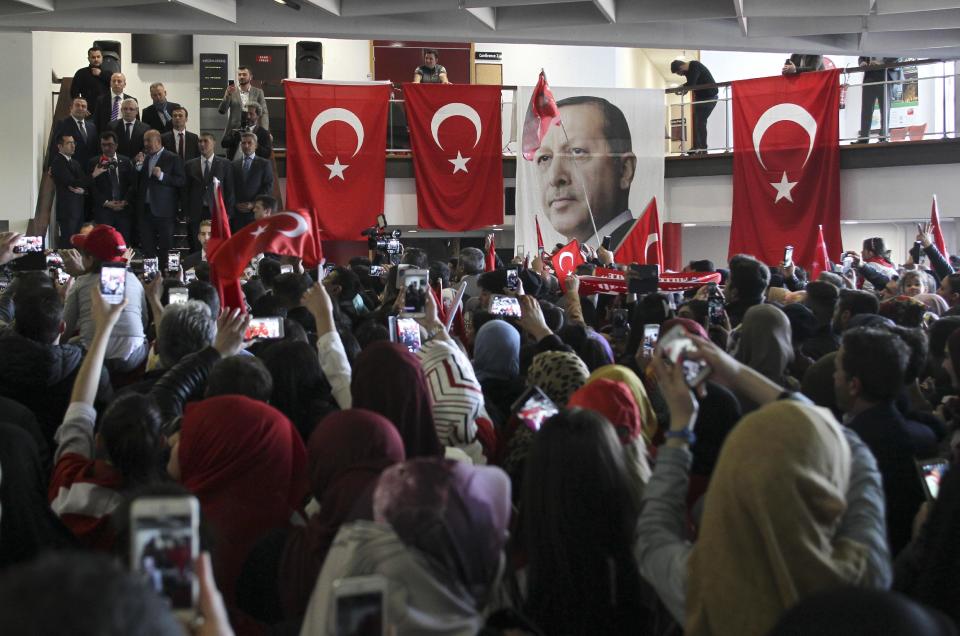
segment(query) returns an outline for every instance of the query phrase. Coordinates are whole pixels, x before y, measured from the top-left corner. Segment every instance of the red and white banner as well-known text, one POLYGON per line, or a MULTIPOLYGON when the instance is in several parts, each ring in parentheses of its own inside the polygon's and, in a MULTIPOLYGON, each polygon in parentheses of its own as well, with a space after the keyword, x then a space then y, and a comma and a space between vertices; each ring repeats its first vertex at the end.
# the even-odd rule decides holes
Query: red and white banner
POLYGON ((210 236, 204 249, 210 266, 210 280, 217 290, 223 310, 239 309, 246 314, 246 307, 239 277, 231 277, 223 273, 212 261, 212 256, 231 236, 229 217, 223 198, 222 182, 214 176, 213 180, 215 208, 212 212, 210 236))
POLYGON ((812 265, 817 245, 817 226, 822 225, 829 254, 839 255, 842 251, 840 231, 839 114, 839 71, 832 70, 733 82, 733 126, 734 132, 733 211, 729 254, 750 253, 769 265, 780 263, 785 245, 795 245, 794 261, 807 269, 812 265))
MULTIPOLYGON (((625 294, 628 290, 628 284, 623 272, 615 269, 597 268, 593 276, 579 276, 579 295, 606 294, 625 294)), ((662 274, 658 282, 658 290, 662 292, 681 291, 698 288, 709 283, 720 283, 721 277, 720 273, 697 273, 671 272, 666 274, 662 274)))
POLYGON ((315 80, 284 80, 286 98, 287 154, 287 207, 295 209, 299 208, 316 209, 325 239, 360 240, 360 231, 375 224, 377 215, 383 212, 384 204, 387 117, 391 87, 390 82, 340 83, 315 80))
POLYGON ((501 136, 501 91, 499 86, 422 84, 404 84, 404 98, 415 171, 419 224, 420 228, 450 231, 467 231, 503 223, 504 205, 501 136))
POLYGON ((652 198, 640 218, 638 218, 615 252, 615 261, 622 264, 630 264, 634 263, 651 265, 655 264, 659 266, 661 272, 665 270, 659 220, 656 198, 652 198))

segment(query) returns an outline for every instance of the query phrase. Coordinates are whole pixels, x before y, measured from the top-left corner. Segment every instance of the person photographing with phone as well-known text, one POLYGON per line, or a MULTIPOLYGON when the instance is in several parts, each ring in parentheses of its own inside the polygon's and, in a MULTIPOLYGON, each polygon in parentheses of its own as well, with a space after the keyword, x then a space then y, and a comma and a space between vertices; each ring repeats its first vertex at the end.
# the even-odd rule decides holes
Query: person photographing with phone
POLYGON ((707 495, 696 544, 688 543, 685 532, 685 504, 699 404, 697 397, 704 389, 703 383, 690 385, 682 364, 672 361, 659 346, 650 366, 671 415, 666 443, 660 448, 652 478, 645 488, 643 511, 637 526, 636 557, 642 574, 687 634, 766 634, 786 608, 817 592, 841 585, 887 589, 892 577, 883 510, 883 493, 876 460, 858 436, 799 394, 786 392, 782 387, 740 363, 708 341, 698 336, 687 336, 692 346, 685 347, 678 360, 706 364, 710 378, 762 406, 741 420, 725 440, 707 495), (796 497, 797 492, 811 492, 811 497, 796 497))

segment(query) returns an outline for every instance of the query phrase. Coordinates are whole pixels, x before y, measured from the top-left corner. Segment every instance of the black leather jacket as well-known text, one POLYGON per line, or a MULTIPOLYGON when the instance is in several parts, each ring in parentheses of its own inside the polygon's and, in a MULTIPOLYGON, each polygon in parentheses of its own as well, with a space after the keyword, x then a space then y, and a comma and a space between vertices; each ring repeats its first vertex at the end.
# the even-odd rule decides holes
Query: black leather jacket
POLYGON ((221 354, 212 346, 185 357, 172 367, 155 383, 150 392, 158 404, 164 423, 164 434, 169 435, 179 430, 179 420, 187 399, 196 391, 205 384, 214 364, 221 359, 221 354))

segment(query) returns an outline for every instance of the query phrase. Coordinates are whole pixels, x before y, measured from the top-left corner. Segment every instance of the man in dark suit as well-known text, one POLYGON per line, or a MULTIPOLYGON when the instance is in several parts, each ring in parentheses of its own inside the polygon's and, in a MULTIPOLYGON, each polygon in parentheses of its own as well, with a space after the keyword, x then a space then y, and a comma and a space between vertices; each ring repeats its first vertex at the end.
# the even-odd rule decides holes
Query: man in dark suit
POLYGON ((123 235, 127 245, 132 245, 132 230, 133 204, 136 193, 136 173, 130 158, 117 154, 117 140, 114 132, 108 131, 100 135, 101 155, 89 159, 88 168, 92 178, 91 189, 94 217, 97 224, 105 224, 113 226, 123 235))
POLYGON ((138 120, 139 108, 136 100, 131 98, 123 101, 121 107, 122 119, 115 121, 110 124, 109 130, 115 133, 118 143, 118 153, 128 157, 134 157, 143 150, 145 133, 150 130, 149 126, 138 120))
POLYGON ((244 132, 241 136, 240 148, 243 156, 233 161, 233 168, 235 197, 234 212, 231 218, 231 228, 235 232, 254 220, 253 208, 255 196, 263 194, 272 194, 274 183, 274 176, 272 163, 263 157, 256 156, 257 137, 254 133, 244 132))
MULTIPOLYGON (((200 156, 199 139, 198 135, 186 130, 188 115, 186 108, 181 106, 177 106, 171 109, 171 116, 172 128, 161 136, 163 147, 167 150, 176 154, 185 162, 192 160, 200 156)), ((144 121, 147 121, 145 116, 144 121)))
POLYGON ((240 147, 241 135, 247 132, 255 134, 257 139, 256 155, 265 159, 270 159, 272 152, 272 137, 268 130, 259 125, 262 110, 259 104, 254 101, 247 104, 243 125, 239 128, 228 133, 221 142, 223 147, 227 149, 227 158, 231 160, 240 158, 242 154, 240 147))
POLYGON ((87 100, 87 105, 92 117, 100 97, 110 92, 110 77, 108 73, 102 70, 101 66, 103 59, 102 51, 99 47, 95 46, 88 49, 88 66, 77 70, 70 87, 71 98, 82 97, 87 100))
POLYGON ((159 257, 162 268, 166 268, 167 256, 172 244, 174 224, 180 201, 180 190, 185 184, 183 164, 177 155, 163 149, 159 131, 149 129, 144 136, 144 153, 140 153, 134 158, 135 167, 139 175, 137 185, 136 205, 141 247, 146 257, 159 257))
POLYGON ((200 248, 197 237, 201 221, 211 219, 211 214, 215 207, 212 178, 217 177, 222 185, 224 204, 228 214, 232 212, 234 205, 234 178, 233 167, 229 161, 214 154, 215 138, 211 133, 202 133, 199 138, 200 156, 188 161, 185 166, 186 182, 184 207, 188 221, 188 234, 193 252, 200 248))
POLYGON ((98 98, 95 109, 95 124, 98 130, 102 132, 109 128, 109 124, 120 119, 122 114, 122 101, 128 99, 135 99, 130 95, 125 93, 126 79, 122 73, 113 73, 110 79, 110 90, 98 98))
POLYGON ((93 123, 88 118, 88 103, 83 97, 77 97, 72 101, 70 115, 57 123, 49 151, 51 161, 58 151, 57 147, 60 139, 63 135, 71 135, 75 141, 75 151, 72 156, 82 166, 86 166, 89 159, 97 153, 99 149, 97 130, 93 123))
POLYGON ((74 138, 67 133, 59 138, 57 145, 57 154, 52 158, 50 170, 56 186, 56 200, 55 211, 59 234, 58 247, 63 248, 69 247, 71 236, 79 231, 83 221, 84 209, 84 200, 88 179, 82 167, 73 157, 75 146, 74 138))
POLYGON ((142 121, 152 128, 163 133, 171 130, 172 126, 172 112, 181 106, 176 103, 167 101, 166 90, 164 86, 161 82, 155 82, 149 87, 151 98, 153 103, 144 109, 142 116, 142 121))
POLYGON ((892 91, 894 85, 883 82, 894 81, 902 81, 903 75, 902 68, 877 68, 885 65, 898 63, 899 58, 894 57, 886 58, 866 57, 860 56, 858 60, 860 68, 864 70, 861 97, 861 122, 858 143, 869 143, 874 104, 879 101, 880 121, 880 130, 878 141, 883 142, 887 141, 889 137, 889 116, 892 91))

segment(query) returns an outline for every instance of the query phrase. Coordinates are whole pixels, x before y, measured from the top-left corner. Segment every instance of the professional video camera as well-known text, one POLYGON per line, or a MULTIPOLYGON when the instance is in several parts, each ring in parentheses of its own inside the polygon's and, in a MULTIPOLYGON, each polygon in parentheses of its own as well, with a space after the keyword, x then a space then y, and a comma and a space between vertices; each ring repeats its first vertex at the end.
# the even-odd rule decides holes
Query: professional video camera
POLYGON ((377 218, 377 224, 361 231, 361 235, 367 237, 368 249, 374 251, 378 251, 386 255, 391 262, 399 262, 400 256, 403 252, 403 246, 399 239, 402 234, 400 230, 387 231, 386 221, 384 215, 380 214, 377 218))

